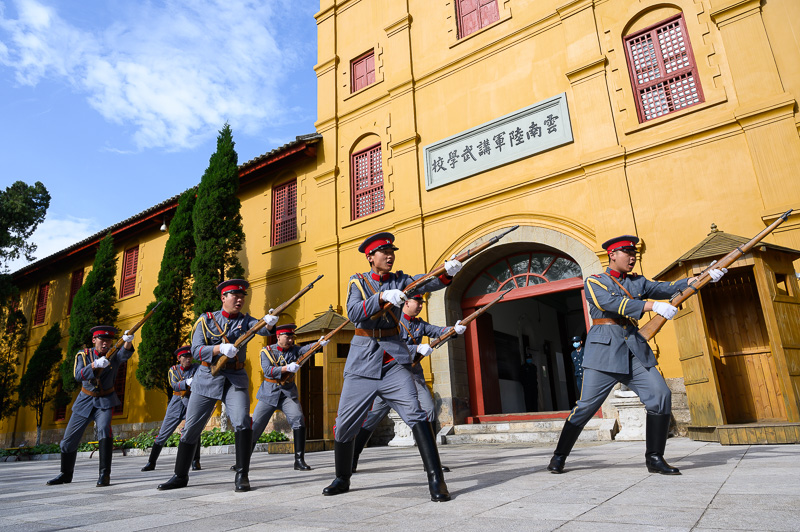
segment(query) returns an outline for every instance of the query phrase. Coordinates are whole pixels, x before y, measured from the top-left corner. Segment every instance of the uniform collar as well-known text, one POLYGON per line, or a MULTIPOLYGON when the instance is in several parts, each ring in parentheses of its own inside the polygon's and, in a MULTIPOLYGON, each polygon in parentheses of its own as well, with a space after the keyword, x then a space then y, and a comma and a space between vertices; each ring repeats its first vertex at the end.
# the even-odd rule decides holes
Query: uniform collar
POLYGON ((222 316, 226 318, 227 319, 237 319, 240 315, 240 313, 232 314, 230 314, 224 310, 221 311, 222 316))
POLYGON ((607 267, 605 272, 609 275, 618 279, 622 279, 622 280, 626 279, 628 275, 627 273, 619 272, 610 268, 611 267, 607 267))
POLYGON ((385 282, 390 280, 392 275, 392 273, 387 273, 380 275, 374 272, 371 272, 370 275, 373 280, 381 282, 385 282))
POLYGON ((275 343, 277 350, 278 350, 283 353, 291 350, 291 348, 282 348, 280 345, 276 344, 275 343))

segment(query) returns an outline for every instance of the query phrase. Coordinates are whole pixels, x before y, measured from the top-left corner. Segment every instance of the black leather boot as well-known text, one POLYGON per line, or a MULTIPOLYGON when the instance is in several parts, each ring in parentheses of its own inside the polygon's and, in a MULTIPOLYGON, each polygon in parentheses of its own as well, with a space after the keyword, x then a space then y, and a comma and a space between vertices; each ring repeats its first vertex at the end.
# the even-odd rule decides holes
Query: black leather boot
POLYGON ((361 453, 365 447, 373 432, 362 427, 359 432, 356 436, 354 442, 354 451, 352 469, 353 473, 357 472, 357 466, 359 458, 361 453))
MULTIPOLYGON (((237 457, 236 463, 230 467, 230 471, 237 471, 239 468, 238 458, 237 457)), ((254 451, 255 447, 256 446, 258 442, 257 441, 253 441, 252 446, 251 456, 254 451)))
POLYGON ((61 452, 61 471, 59 475, 45 483, 49 485, 67 484, 72 482, 77 454, 77 451, 73 452, 61 452))
POLYGON ((294 449, 295 453, 294 470, 308 471, 313 469, 305 463, 304 458, 306 435, 306 429, 304 427, 300 429, 294 429, 293 433, 294 439, 294 449))
POLYGON ((249 470, 250 460, 253 448, 252 442, 253 436, 253 432, 251 428, 235 432, 235 441, 236 459, 238 467, 235 478, 235 491, 240 492, 250 491, 249 474, 249 470))
POLYGON ((646 424, 646 451, 645 455, 647 468, 650 473, 657 473, 665 475, 681 475, 679 469, 671 466, 664 460, 663 456, 665 449, 671 418, 671 414, 648 414, 646 424))
POLYGON ((110 437, 99 440, 99 477, 96 486, 101 487, 110 486, 110 478, 111 464, 113 449, 113 438, 110 437))
POLYGON ((429 422, 418 423, 412 428, 412 432, 420 453, 428 478, 429 489, 432 502, 445 502, 450 500, 450 495, 447 488, 444 477, 432 427, 429 422))
POLYGON ((194 455, 194 451, 195 445, 199 445, 199 441, 195 444, 189 444, 182 441, 179 443, 173 476, 168 482, 158 485, 158 490, 168 490, 182 488, 188 486, 188 474, 192 459, 194 455))
POLYGON ((352 471, 354 444, 354 440, 347 442, 334 441, 335 471, 336 477, 332 483, 323 490, 323 495, 329 496, 341 494, 347 492, 350 486, 350 479, 352 475, 352 471))
POLYGON ((566 420, 563 428, 556 448, 547 468, 551 473, 558 474, 562 473, 567 456, 569 455, 583 428, 576 425, 566 420))
POLYGON ((163 447, 162 445, 154 444, 151 451, 147 464, 140 470, 144 472, 147 471, 151 471, 155 469, 157 460, 163 447))
POLYGON ((195 448, 195 451, 191 466, 191 471, 198 471, 202 469, 200 462, 200 455, 201 445, 199 441, 195 448))

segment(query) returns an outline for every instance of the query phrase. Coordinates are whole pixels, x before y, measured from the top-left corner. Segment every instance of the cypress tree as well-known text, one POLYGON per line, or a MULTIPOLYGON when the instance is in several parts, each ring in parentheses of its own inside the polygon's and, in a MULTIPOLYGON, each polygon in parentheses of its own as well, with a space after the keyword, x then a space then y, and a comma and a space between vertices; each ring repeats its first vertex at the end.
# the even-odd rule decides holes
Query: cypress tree
MULTIPOLYGON (((14 396, 17 379, 17 367, 19 363, 18 354, 24 351, 27 340, 27 321, 22 311, 18 309, 18 300, 16 296, 5 298, 0 306, 0 419, 10 416, 18 407, 18 403, 14 396)), ((17 291, 12 285, 12 293, 17 291)))
POLYGON ((36 445, 41 444, 41 428, 46 404, 54 398, 55 394, 48 385, 55 375, 57 366, 62 358, 62 351, 59 346, 61 339, 61 331, 58 321, 50 327, 32 356, 25 372, 20 381, 18 389, 19 405, 33 408, 36 416, 37 432, 36 445))
MULTIPOLYGON (((113 326, 120 312, 116 307, 117 297, 115 278, 117 270, 117 261, 112 236, 110 233, 100 241, 92 269, 86 277, 85 281, 74 297, 72 309, 70 314, 69 339, 66 355, 61 364, 60 371, 65 392, 73 392, 78 386, 74 378, 74 357, 80 349, 91 346, 91 338, 90 329, 97 325, 109 325, 113 326)), ((63 395, 58 401, 64 401, 63 395)))
POLYGON ((218 309, 220 304, 219 296, 216 291, 216 286, 227 278, 239 278, 244 276, 244 270, 238 258, 245 240, 240 211, 240 201, 236 195, 238 190, 238 157, 235 150, 230 126, 226 123, 219 133, 216 152, 212 155, 198 188, 196 205, 193 213, 194 237, 196 245, 196 255, 192 263, 195 318, 203 313, 218 309))
MULTIPOLYGON (((170 398, 172 394, 172 388, 168 381, 168 369, 175 364, 174 350, 190 341, 192 313, 191 264, 195 254, 195 246, 192 215, 196 199, 196 189, 189 189, 180 196, 178 206, 169 228, 169 237, 166 243, 154 295, 155 299, 162 302, 158 310, 142 327, 142 340, 139 346, 139 363, 135 375, 145 389, 160 389, 170 398)), ((157 303, 153 302, 147 307, 147 313, 157 303)))

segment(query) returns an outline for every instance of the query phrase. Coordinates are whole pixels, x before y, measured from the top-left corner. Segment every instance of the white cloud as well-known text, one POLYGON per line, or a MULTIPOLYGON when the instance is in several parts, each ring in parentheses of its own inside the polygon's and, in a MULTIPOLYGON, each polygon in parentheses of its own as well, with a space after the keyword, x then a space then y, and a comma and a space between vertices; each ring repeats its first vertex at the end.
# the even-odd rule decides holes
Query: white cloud
MULTIPOLYGON (((292 13, 293 3, 238 0, 172 0, 168 2, 113 2, 114 22, 100 21, 100 30, 81 17, 82 28, 58 13, 63 3, 48 5, 46 0, 15 0, 16 18, 9 18, 0 2, 0 64, 13 69, 18 84, 34 86, 45 78, 67 82, 77 91, 108 121, 134 128, 132 139, 138 149, 159 148, 174 150, 193 147, 210 136, 214 136, 226 120, 237 130, 249 135, 291 119, 283 83, 298 64, 296 50, 308 51, 308 43, 299 43, 300 35, 281 35, 279 40, 273 22, 279 9, 292 13)), ((93 11, 77 5, 76 18, 93 11)))
MULTIPOLYGON (((45 219, 31 236, 30 240, 39 246, 34 254, 37 260, 47 257, 72 245, 96 233, 102 229, 94 219, 70 216, 62 217, 48 213, 45 219)), ((7 264, 8 269, 13 272, 29 264, 24 258, 20 258, 7 264)))

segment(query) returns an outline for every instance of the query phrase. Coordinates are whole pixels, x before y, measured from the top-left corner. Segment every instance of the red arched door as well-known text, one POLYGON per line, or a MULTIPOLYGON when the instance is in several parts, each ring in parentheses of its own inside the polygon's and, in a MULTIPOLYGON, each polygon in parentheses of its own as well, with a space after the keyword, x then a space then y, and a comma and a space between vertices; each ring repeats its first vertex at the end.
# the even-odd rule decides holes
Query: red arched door
POLYGON ((578 264, 567 255, 548 251, 533 250, 510 254, 481 271, 470 284, 462 300, 462 309, 465 316, 495 298, 497 293, 512 288, 502 301, 481 316, 465 333, 471 414, 468 423, 479 422, 488 416, 502 415, 505 420, 553 417, 553 412, 567 412, 578 396, 570 357, 572 336, 584 336, 589 324, 588 313, 584 302, 582 273, 578 264))

